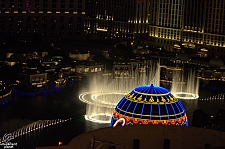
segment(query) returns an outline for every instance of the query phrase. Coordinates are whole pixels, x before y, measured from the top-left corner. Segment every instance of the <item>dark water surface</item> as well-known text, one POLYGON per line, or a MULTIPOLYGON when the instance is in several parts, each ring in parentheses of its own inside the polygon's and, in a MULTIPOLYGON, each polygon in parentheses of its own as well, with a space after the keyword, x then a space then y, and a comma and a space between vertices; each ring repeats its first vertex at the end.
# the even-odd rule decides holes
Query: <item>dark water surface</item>
MULTIPOLYGON (((110 124, 99 124, 90 122, 85 120, 84 117, 86 110, 86 104, 80 101, 78 97, 81 89, 82 84, 76 84, 74 85, 67 85, 61 88, 61 91, 51 95, 32 97, 27 97, 17 96, 11 95, 11 102, 10 106, 6 107, 1 107, 0 112, 0 119, 1 117, 0 126, 0 137, 7 133, 12 132, 21 127, 31 123, 38 120, 55 119, 61 119, 74 118, 73 120, 43 129, 35 131, 17 138, 10 142, 15 142, 18 144, 13 148, 30 149, 34 149, 38 146, 54 146, 58 145, 59 140, 64 144, 68 144, 71 139, 75 137, 84 132, 104 127, 108 127, 110 124)), ((191 122, 192 114, 195 109, 201 109, 210 114, 215 115, 219 109, 225 108, 225 102, 220 100, 203 101, 197 100, 181 100, 187 112, 189 123, 191 122)), ((200 90, 200 98, 209 96, 217 94, 216 92, 200 90)))

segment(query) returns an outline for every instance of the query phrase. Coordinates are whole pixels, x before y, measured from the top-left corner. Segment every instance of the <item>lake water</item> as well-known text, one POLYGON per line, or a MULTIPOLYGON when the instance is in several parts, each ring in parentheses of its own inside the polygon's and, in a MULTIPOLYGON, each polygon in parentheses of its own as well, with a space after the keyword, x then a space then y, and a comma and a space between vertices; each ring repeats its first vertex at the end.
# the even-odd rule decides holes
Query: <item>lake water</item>
MULTIPOLYGON (((91 130, 109 126, 109 124, 99 124, 91 122, 85 120, 84 117, 86 110, 86 104, 80 101, 78 98, 80 91, 84 86, 83 84, 74 84, 72 85, 67 85, 62 88, 61 87, 61 91, 54 94, 43 96, 31 97, 27 97, 17 96, 11 95, 11 102, 10 106, 5 107, 1 107, 0 112, 1 123, 0 124, 0 134, 2 137, 5 133, 9 133, 21 127, 30 123, 38 120, 49 119, 61 119, 74 118, 73 120, 53 126, 30 133, 17 138, 11 141, 17 143, 17 148, 26 149, 34 149, 38 146, 56 146, 60 140, 64 144, 68 144, 70 140, 80 134, 91 130)), ((181 100, 182 103, 187 111, 187 115, 189 119, 189 123, 191 122, 192 114, 195 109, 201 109, 210 114, 215 115, 218 110, 225 107, 225 102, 220 100, 203 101, 197 100, 181 100)), ((200 98, 218 94, 214 91, 208 91, 200 90, 200 98)))

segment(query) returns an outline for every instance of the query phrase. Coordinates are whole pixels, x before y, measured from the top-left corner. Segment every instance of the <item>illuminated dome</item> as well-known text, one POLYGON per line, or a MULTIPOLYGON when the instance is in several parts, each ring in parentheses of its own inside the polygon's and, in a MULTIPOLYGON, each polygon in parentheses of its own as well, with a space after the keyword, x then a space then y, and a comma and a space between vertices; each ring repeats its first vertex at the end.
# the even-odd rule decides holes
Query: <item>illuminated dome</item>
POLYGON ((120 125, 125 126, 123 125, 146 124, 150 124, 154 125, 158 124, 167 125, 175 125, 188 126, 188 120, 186 115, 186 111, 181 103, 176 97, 172 95, 170 91, 162 87, 150 85, 146 85, 144 86, 140 86, 134 89, 130 92, 125 95, 119 102, 116 107, 113 113, 110 126, 113 127, 120 125))

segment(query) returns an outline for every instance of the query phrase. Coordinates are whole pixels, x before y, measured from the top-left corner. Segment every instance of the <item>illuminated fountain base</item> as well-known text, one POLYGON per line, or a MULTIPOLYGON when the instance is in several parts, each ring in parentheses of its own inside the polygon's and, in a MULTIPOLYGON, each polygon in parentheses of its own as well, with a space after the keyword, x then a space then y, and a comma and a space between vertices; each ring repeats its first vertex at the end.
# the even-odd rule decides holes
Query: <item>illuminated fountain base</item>
POLYGON ((200 97, 196 94, 184 92, 176 92, 172 94, 174 95, 174 96, 179 99, 197 99, 200 97))
POLYGON ((111 121, 112 114, 110 113, 111 114, 103 113, 99 113, 97 114, 85 115, 85 118, 86 120, 98 123, 110 123, 111 121))
POLYGON ((79 99, 83 102, 87 103, 88 104, 95 105, 101 107, 114 108, 118 102, 121 97, 125 95, 128 91, 95 91, 91 92, 85 92, 79 95, 79 99), (112 100, 115 102, 113 102, 109 99, 118 99, 118 101, 112 100))
POLYGON ((110 123, 111 121, 112 112, 120 99, 128 92, 126 91, 95 91, 91 92, 85 92, 81 94, 80 93, 79 99, 83 102, 87 103, 86 113, 85 118, 86 120, 91 121, 97 123, 110 123), (102 112, 103 110, 104 112, 104 113, 102 112))
POLYGON ((171 88, 171 91, 176 98, 181 99, 198 99, 199 97, 198 92, 199 94, 199 79, 200 78, 196 77, 196 72, 194 68, 190 68, 188 74, 188 76, 186 82, 184 82, 185 78, 184 71, 180 70, 176 71, 173 71, 173 80, 171 88))
POLYGON ((88 79, 90 79, 90 84, 88 88, 85 88, 85 91, 79 95, 79 99, 83 102, 87 103, 86 111, 86 115, 85 118, 90 121, 100 123, 110 123, 111 121, 111 116, 113 112, 115 107, 118 103, 122 97, 135 87, 138 86, 153 83, 156 85, 160 85, 160 69, 159 62, 153 61, 150 61, 146 62, 145 66, 138 64, 130 69, 129 68, 129 73, 127 72, 119 71, 115 71, 115 76, 113 76, 107 77, 109 76, 94 75, 88 79), (86 92, 87 90, 91 92, 86 92))

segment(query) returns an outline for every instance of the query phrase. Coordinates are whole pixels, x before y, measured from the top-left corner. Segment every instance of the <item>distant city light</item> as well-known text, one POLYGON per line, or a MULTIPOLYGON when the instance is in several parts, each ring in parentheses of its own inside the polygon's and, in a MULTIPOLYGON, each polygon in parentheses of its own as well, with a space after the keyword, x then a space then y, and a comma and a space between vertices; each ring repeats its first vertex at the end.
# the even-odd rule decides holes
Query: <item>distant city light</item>
POLYGON ((61 146, 62 144, 62 142, 58 142, 58 146, 61 146))

